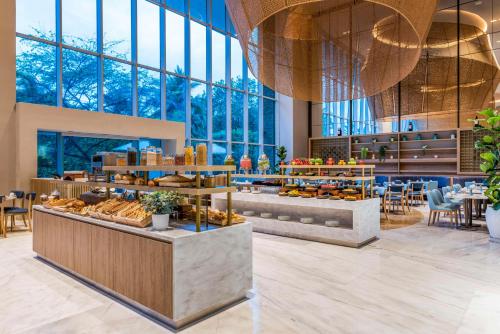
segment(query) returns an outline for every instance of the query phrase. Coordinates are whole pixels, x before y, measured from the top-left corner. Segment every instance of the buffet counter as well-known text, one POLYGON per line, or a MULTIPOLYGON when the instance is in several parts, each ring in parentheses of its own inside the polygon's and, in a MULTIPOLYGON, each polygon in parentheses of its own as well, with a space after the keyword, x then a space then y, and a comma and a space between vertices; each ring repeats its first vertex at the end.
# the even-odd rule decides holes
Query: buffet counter
MULTIPOLYGON (((240 213, 254 214, 251 216, 247 216, 247 220, 253 222, 253 231, 328 243, 352 247, 359 247, 380 237, 380 199, 376 198, 357 201, 334 200, 324 199, 293 197, 283 197, 273 194, 240 193, 232 193, 232 207, 240 213), (300 220, 308 221, 304 224, 300 220)), ((227 205, 227 199, 215 193, 212 197, 212 207, 223 211, 227 205)))
POLYGON ((33 221, 33 249, 40 258, 66 271, 138 309, 142 312, 175 328, 179 328, 245 298, 252 285, 252 230, 251 223, 245 223, 204 231, 198 233, 178 228, 161 232, 153 231, 149 228, 138 228, 69 213, 60 212, 40 206, 34 206, 33 221))

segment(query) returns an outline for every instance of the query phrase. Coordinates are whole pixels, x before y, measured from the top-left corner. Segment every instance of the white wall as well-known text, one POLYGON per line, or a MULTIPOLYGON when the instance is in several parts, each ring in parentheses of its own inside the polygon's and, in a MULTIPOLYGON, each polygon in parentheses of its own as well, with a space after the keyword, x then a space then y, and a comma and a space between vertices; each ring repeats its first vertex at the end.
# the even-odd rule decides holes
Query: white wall
POLYGON ((279 110, 278 140, 277 145, 282 145, 286 147, 288 152, 288 156, 287 159, 291 159, 294 157, 307 157, 308 153, 308 103, 304 101, 296 100, 290 97, 281 94, 277 94, 277 103, 279 110))

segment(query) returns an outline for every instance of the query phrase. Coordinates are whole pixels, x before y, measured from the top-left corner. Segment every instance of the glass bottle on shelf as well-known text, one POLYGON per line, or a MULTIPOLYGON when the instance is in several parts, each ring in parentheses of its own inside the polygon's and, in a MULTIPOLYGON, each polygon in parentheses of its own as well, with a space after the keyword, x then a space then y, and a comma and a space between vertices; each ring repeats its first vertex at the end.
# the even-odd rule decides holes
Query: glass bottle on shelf
POLYGON ((127 165, 129 166, 133 166, 137 164, 137 149, 134 147, 129 147, 127 150, 127 165))
POLYGON ((208 161, 207 156, 207 148, 206 144, 202 143, 196 146, 196 164, 199 165, 203 166, 207 165, 208 161))
POLYGON ((141 150, 140 161, 140 165, 142 166, 146 166, 147 164, 147 152, 146 148, 142 148, 141 150))
POLYGON ((235 161, 232 155, 230 154, 226 156, 224 161, 224 165, 235 165, 235 161))
POLYGON ((266 154, 263 154, 259 157, 258 162, 258 171, 262 173, 262 174, 266 174, 267 172, 270 168, 270 163, 269 159, 266 154))
POLYGON ((242 173, 247 174, 252 170, 252 162, 248 155, 246 154, 242 156, 240 160, 240 172, 244 172, 242 173))

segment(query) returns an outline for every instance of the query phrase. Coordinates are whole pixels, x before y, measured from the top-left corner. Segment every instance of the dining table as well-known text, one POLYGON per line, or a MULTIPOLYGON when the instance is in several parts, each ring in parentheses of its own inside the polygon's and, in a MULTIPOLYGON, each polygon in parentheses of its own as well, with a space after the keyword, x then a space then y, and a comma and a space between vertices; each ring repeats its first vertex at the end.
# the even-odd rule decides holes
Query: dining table
MULTIPOLYGON (((451 192, 447 194, 447 198, 457 200, 463 200, 464 206, 464 211, 465 221, 461 226, 466 229, 475 228, 481 227, 481 224, 475 224, 472 222, 473 218, 472 210, 473 208, 473 202, 484 201, 489 198, 483 192, 488 188, 482 187, 478 188, 475 188, 471 191, 470 189, 464 188, 458 192, 451 192)), ((480 211, 476 210, 476 218, 481 218, 481 203, 478 206, 480 211)))

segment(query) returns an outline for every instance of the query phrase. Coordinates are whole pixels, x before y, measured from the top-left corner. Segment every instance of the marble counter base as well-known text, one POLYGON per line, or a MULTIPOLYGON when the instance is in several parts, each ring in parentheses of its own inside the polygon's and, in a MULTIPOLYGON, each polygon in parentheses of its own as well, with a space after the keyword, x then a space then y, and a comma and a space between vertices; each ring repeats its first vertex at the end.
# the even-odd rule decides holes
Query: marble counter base
POLYGON ((247 220, 252 222, 253 230, 255 232, 277 235, 282 236, 337 245, 357 248, 365 245, 378 238, 374 236, 370 239, 359 242, 357 237, 352 229, 329 227, 312 224, 304 224, 299 222, 289 221, 281 221, 274 219, 268 219, 257 217, 247 217, 247 220))
MULTIPOLYGON (((353 247, 359 247, 380 237, 380 204, 379 199, 370 199, 352 202, 341 200, 337 201, 311 198, 296 198, 282 197, 272 194, 262 194, 232 193, 232 207, 240 213, 244 211, 254 211, 256 217, 247 217, 247 220, 253 222, 253 231, 283 236, 353 247), (326 220, 336 220, 340 222, 340 227, 328 227, 324 225, 326 220), (309 217, 314 219, 314 224, 303 224, 298 221, 303 217, 309 217), (291 217, 291 221, 280 221, 276 219, 280 215, 286 215, 291 217), (273 218, 268 219, 259 217, 261 213, 271 213, 273 218)), ((212 196, 212 206, 217 209, 226 210, 228 202, 224 196, 217 194, 212 196)))
MULTIPOLYGON (((40 258, 136 308, 142 312, 174 328, 179 328, 246 298, 248 292, 252 287, 252 223, 243 223, 198 233, 177 229, 161 232, 156 232, 86 217, 54 211, 36 206, 34 218, 34 250, 40 258), (167 299, 172 305, 170 313, 161 313, 143 305, 136 299, 116 290, 117 285, 124 289, 123 285, 124 279, 129 282, 125 291, 134 290, 137 274, 133 272, 132 263, 138 264, 134 254, 127 252, 130 247, 143 246, 147 248, 152 243, 159 245, 159 241, 170 250, 170 255, 159 258, 151 254, 146 257, 141 257, 142 261, 151 259, 150 272, 140 273, 159 286, 172 285, 166 294, 157 293, 146 286, 147 295, 156 300, 152 304, 160 304, 167 299), (42 236, 50 234, 60 235, 61 230, 65 231, 63 240, 59 242, 58 251, 45 255, 43 243, 47 244, 42 236), (112 278, 104 284, 97 283, 93 277, 101 277, 108 274, 96 274, 106 269, 90 261, 108 262, 112 278), (88 233, 90 239, 84 244, 75 244, 74 240, 83 233, 88 233), (65 253, 69 249, 65 262, 60 263, 57 254, 65 253), (105 235, 109 236, 105 243, 103 238, 93 239, 93 235, 105 235), (93 269, 90 271, 77 271, 87 264, 93 269), (117 272, 120 273, 120 285, 113 278, 117 272), (136 235, 141 240, 131 239, 126 235, 136 235), (89 259, 81 254, 97 254, 89 259), (94 226, 90 232, 85 229, 90 226, 94 226), (123 262, 122 256, 128 260, 123 262)), ((144 248, 138 248, 136 254, 144 253, 144 248)), ((145 290, 141 290, 132 296, 140 295, 145 290)))

